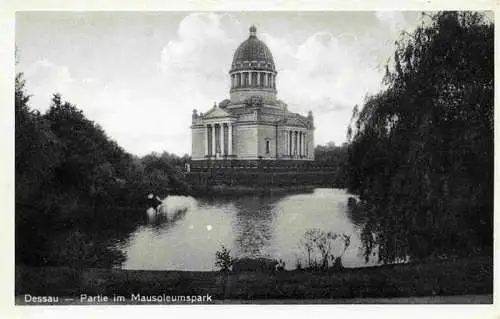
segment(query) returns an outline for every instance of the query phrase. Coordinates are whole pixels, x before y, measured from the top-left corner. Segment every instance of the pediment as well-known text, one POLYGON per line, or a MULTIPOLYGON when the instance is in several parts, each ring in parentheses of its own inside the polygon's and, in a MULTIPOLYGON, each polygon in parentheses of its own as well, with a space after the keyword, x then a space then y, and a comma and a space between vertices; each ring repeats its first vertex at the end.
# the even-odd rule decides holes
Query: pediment
POLYGON ((218 107, 214 107, 216 108, 213 108, 204 115, 203 118, 207 119, 208 118, 228 117, 232 114, 223 109, 218 107))
POLYGON ((307 120, 299 118, 300 117, 287 117, 282 120, 281 120, 279 124, 289 126, 301 127, 308 128, 309 124, 307 120))

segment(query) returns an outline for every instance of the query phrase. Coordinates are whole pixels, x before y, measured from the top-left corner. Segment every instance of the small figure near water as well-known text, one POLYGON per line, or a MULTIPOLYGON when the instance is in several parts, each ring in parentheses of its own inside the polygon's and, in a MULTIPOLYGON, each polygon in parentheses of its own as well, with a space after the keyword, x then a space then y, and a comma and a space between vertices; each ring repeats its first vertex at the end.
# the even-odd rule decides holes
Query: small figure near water
POLYGON ((159 211, 161 206, 163 205, 163 201, 157 196, 155 196, 155 195, 151 193, 147 196, 148 198, 150 208, 154 210, 157 215, 159 211))

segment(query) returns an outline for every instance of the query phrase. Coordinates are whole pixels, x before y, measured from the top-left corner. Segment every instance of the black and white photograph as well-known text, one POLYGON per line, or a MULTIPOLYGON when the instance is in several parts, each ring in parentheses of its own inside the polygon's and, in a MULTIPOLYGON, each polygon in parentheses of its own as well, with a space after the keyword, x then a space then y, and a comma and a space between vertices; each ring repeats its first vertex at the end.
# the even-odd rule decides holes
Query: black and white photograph
POLYGON ((391 10, 337 11, 50 11, 19 11, 15 13, 14 151, 15 155, 15 268, 13 297, 17 309, 33 306, 177 306, 238 305, 369 304, 493 304, 494 172, 494 11, 403 11, 391 10))

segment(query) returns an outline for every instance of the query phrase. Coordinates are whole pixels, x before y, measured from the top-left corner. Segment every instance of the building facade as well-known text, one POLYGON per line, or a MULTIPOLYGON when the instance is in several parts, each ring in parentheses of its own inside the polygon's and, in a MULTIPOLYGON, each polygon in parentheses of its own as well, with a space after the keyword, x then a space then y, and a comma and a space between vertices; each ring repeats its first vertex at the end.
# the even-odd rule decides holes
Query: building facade
POLYGON ((289 111, 286 104, 277 98, 276 80, 277 72, 271 52, 265 43, 258 39, 256 33, 256 28, 251 26, 249 38, 239 45, 235 52, 229 73, 230 83, 230 98, 220 102, 204 113, 193 110, 191 127, 192 133, 192 160, 254 160, 258 159, 273 160, 314 160, 314 125, 313 116, 311 110, 306 117, 289 111))

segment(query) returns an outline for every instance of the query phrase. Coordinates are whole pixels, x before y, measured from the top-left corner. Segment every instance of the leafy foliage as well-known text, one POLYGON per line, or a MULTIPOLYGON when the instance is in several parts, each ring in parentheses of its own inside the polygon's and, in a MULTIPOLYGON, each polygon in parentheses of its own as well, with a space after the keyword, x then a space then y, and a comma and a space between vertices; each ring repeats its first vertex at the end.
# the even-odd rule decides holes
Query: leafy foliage
POLYGON ((314 150, 315 156, 315 161, 319 164, 324 165, 326 164, 334 169, 334 175, 337 182, 336 187, 344 187, 344 181, 346 177, 347 166, 348 150, 348 145, 344 144, 340 146, 336 146, 334 142, 330 142, 325 145, 320 145, 316 146, 314 150))
POLYGON ((360 112, 356 106, 348 133, 350 138, 348 188, 359 195, 368 220, 363 229, 362 238, 367 259, 377 246, 381 262, 442 256, 470 255, 478 252, 491 253, 493 230, 493 91, 494 85, 493 24, 485 22, 481 14, 473 12, 440 12, 430 16, 411 34, 403 34, 398 42, 392 66, 387 68, 384 90, 367 99, 360 112))
POLYGON ((233 264, 235 260, 231 257, 230 253, 231 251, 224 246, 222 245, 220 251, 219 249, 216 253, 216 257, 215 266, 222 272, 226 272, 230 271, 231 267, 233 264))
MULTIPOLYGON (((321 269, 325 270, 331 267, 337 270, 341 270, 343 268, 341 259, 350 245, 351 238, 349 234, 339 234, 332 232, 327 232, 317 229, 310 229, 305 232, 304 237, 300 240, 299 245, 305 252, 307 259, 307 265, 309 269, 321 269)), ((302 267, 302 263, 297 259, 297 265, 301 265, 299 269, 302 267)))
MULTIPOLYGON (((63 101, 61 94, 54 94, 50 107, 45 114, 32 110, 29 105, 30 97, 25 91, 25 82, 22 74, 17 74, 15 84, 15 117, 16 239, 16 262, 35 265, 52 264, 69 264, 73 260, 82 265, 90 265, 108 267, 114 264, 111 260, 99 260, 95 258, 94 250, 103 248, 83 234, 84 240, 80 240, 77 233, 69 234, 57 246, 53 240, 83 221, 92 219, 96 209, 107 207, 145 207, 147 200, 146 195, 152 191, 159 195, 170 193, 187 193, 189 188, 184 180, 183 164, 188 159, 165 153, 161 155, 153 154, 138 158, 126 152, 114 141, 110 139, 99 125, 86 118, 82 111, 68 101, 63 101), (57 253, 51 250, 56 246, 57 253)), ((107 254, 118 263, 122 260, 117 252, 109 250, 107 254)))

